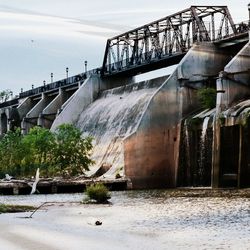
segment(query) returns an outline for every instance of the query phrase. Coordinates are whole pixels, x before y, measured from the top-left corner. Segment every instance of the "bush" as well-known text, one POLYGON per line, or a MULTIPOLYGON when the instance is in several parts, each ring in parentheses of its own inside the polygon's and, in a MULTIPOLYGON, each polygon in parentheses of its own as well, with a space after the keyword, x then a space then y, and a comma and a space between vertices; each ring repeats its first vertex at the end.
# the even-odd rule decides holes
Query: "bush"
POLYGON ((206 109, 211 109, 215 107, 216 105, 216 89, 212 88, 203 88, 198 90, 198 97, 201 103, 203 108, 206 109))
POLYGON ((86 188, 86 193, 88 197, 90 200, 94 200, 98 203, 103 203, 107 202, 110 197, 111 199, 108 188, 102 184, 93 184, 86 188))
POLYGON ((92 142, 93 138, 89 137, 82 138, 80 130, 72 125, 68 124, 63 124, 56 128, 55 135, 56 146, 53 153, 54 160, 54 164, 59 168, 59 172, 65 175, 74 176, 79 174, 83 174, 85 170, 89 170, 89 166, 94 163, 90 158, 91 151, 93 147, 92 142))
POLYGON ((33 175, 38 167, 41 171, 41 175, 46 176, 56 175, 69 177, 84 174, 84 171, 89 169, 89 166, 94 162, 90 159, 92 147, 92 137, 82 137, 80 130, 72 125, 67 124, 63 124, 57 128, 55 132, 52 132, 47 129, 38 127, 33 127, 26 136, 22 136, 20 128, 15 130, 7 132, 0 140, 0 179, 4 177, 7 173, 17 178, 20 177, 28 177, 33 175))

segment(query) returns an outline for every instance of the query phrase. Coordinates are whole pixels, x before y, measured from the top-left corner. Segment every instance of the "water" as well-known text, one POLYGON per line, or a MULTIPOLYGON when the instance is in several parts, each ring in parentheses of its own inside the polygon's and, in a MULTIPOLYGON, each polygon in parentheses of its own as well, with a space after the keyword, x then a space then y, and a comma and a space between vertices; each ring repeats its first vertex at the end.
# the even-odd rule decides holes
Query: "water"
POLYGON ((210 117, 205 117, 205 120, 204 118, 202 129, 200 141, 200 155, 199 166, 198 173, 200 177, 200 179, 204 179, 203 178, 205 174, 205 165, 206 159, 205 155, 206 151, 206 137, 208 125, 210 117))
MULTIPOLYGON (((85 135, 90 135, 95 139, 94 144, 95 144, 92 156, 95 162, 95 165, 90 173, 91 174, 97 170, 102 165, 110 166, 110 170, 106 173, 105 177, 114 176, 119 169, 123 169, 124 165, 124 156, 123 141, 125 137, 135 132, 137 126, 146 108, 149 101, 159 86, 163 83, 165 78, 163 77, 155 79, 128 85, 104 91, 97 100, 86 108, 80 116, 76 124, 85 135)), ((120 173, 122 176, 123 172, 120 173)))
MULTIPOLYGON (((14 244, 11 249, 31 249, 35 245, 37 249, 158 249, 250 249, 250 202, 249 198, 179 197, 169 197, 169 191, 158 190, 150 191, 136 191, 112 192, 112 205, 81 205, 74 203, 49 206, 35 214, 33 219, 27 220, 18 218, 16 214, 0 215, 0 227, 7 229, 0 232, 0 242, 7 245, 14 244), (93 226, 96 219, 103 221, 103 225, 99 227, 93 226), (8 241, 12 236, 12 243, 8 241)), ((0 202, 6 201, 10 203, 39 204, 45 201, 65 202, 66 201, 77 202, 83 199, 83 194, 61 194, 56 195, 12 196, 0 196, 0 202)))

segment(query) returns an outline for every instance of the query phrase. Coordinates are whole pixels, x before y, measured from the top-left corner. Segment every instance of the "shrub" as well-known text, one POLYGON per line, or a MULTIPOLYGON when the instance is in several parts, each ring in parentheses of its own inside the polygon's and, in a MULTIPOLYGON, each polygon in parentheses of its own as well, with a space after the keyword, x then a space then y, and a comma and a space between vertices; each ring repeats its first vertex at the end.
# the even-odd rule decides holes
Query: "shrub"
POLYGON ((111 198, 110 195, 108 188, 102 184, 91 184, 90 186, 86 188, 86 193, 87 195, 90 200, 94 200, 98 203, 104 203, 106 202, 111 198))
POLYGON ((207 109, 211 109, 215 107, 216 105, 216 89, 212 88, 203 88, 198 90, 198 97, 201 103, 203 108, 207 109))
POLYGON ((88 170, 90 165, 94 163, 90 158, 91 151, 93 147, 92 142, 92 138, 88 137, 82 138, 81 135, 81 131, 77 128, 72 125, 68 124, 63 124, 56 128, 55 135, 56 146, 53 153, 54 159, 54 164, 59 167, 59 172, 66 175, 74 176, 78 174, 83 174, 85 170, 88 170))
POLYGON ((90 159, 92 147, 92 137, 82 137, 79 129, 69 124, 63 124, 57 128, 55 132, 52 132, 47 129, 38 127, 33 127, 26 136, 23 136, 19 128, 13 131, 7 132, 0 140, 0 179, 4 177, 7 173, 15 177, 27 177, 33 175, 37 168, 40 168, 42 176, 58 175, 70 177, 75 175, 84 174, 84 171, 89 169, 89 166, 94 162, 90 159))

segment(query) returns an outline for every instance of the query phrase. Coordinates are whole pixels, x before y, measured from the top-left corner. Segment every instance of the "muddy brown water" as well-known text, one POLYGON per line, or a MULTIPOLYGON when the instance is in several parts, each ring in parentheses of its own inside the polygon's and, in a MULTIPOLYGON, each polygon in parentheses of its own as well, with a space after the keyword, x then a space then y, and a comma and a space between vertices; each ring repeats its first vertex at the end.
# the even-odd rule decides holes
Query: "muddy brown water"
POLYGON ((78 204, 83 198, 83 194, 67 194, 20 196, 0 196, 0 203, 36 205, 48 202, 41 210, 34 214, 33 219, 21 219, 30 213, 16 214, 0 214, 0 249, 120 249, 238 249, 250 249, 250 198, 228 195, 228 191, 220 191, 221 197, 197 197, 197 192, 193 191, 195 197, 184 194, 182 198, 179 191, 174 197, 169 191, 159 190, 135 191, 112 192, 111 205, 78 204), (95 220, 102 221, 102 226, 95 226, 95 220))

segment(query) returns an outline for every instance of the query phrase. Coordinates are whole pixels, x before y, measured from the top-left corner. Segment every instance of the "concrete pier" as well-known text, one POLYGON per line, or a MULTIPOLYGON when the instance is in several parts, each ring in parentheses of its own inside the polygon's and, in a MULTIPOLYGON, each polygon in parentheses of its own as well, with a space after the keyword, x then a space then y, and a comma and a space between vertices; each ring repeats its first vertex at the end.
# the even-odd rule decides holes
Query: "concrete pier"
POLYGON ((228 185, 236 187, 246 186, 250 185, 250 181, 247 181, 247 176, 250 177, 249 161, 247 155, 246 157, 249 142, 247 133, 248 125, 248 111, 250 95, 250 45, 248 42, 240 51, 225 67, 221 73, 217 82, 217 91, 219 92, 217 98, 217 108, 216 117, 214 125, 213 164, 213 179, 212 186, 216 188, 228 185), (220 121, 220 116, 225 120, 222 125, 220 121))
POLYGON ((177 183, 177 174, 179 161, 180 137, 180 133, 181 123, 184 118, 193 112, 199 110, 201 107, 196 95, 199 88, 208 86, 210 81, 221 71, 230 59, 228 54, 218 49, 212 44, 195 45, 182 60, 173 74, 169 77, 152 97, 135 133, 126 138, 124 142, 125 152, 125 172, 127 177, 131 178, 134 188, 157 187, 176 187, 177 183))

